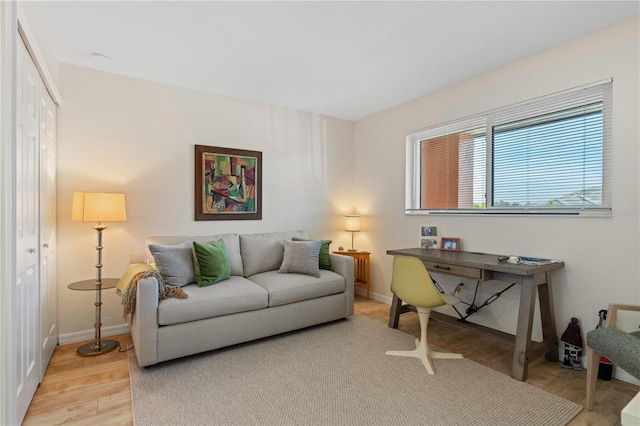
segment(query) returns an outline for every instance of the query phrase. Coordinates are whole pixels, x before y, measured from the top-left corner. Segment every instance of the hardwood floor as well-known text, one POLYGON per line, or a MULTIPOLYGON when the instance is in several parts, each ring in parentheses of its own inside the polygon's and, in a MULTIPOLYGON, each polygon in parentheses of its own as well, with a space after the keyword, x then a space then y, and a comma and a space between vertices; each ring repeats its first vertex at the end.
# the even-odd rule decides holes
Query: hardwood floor
MULTIPOLYGON (((115 351, 95 357, 78 357, 75 352, 81 343, 57 347, 42 383, 37 391, 25 418, 23 425, 56 425, 60 424, 93 425, 133 425, 127 353, 115 351)), ((432 320, 429 325, 429 342, 452 352, 462 353, 466 357, 505 374, 510 374, 512 345, 440 322, 432 320)), ((640 389, 636 386, 614 379, 609 382, 598 380, 594 411, 588 412, 583 410, 569 425, 595 425, 599 426, 620 425, 619 413, 640 389)), ((559 364, 548 362, 541 358, 530 362, 528 383, 581 405, 585 399, 586 370, 580 372, 561 368, 559 364)), ((355 311, 360 314, 385 324, 388 320, 389 305, 356 296, 355 311)), ((416 313, 406 313, 401 316, 399 329, 409 334, 419 337, 420 328, 416 313)), ((109 337, 120 342, 122 349, 132 345, 129 334, 109 337)), ((470 382, 470 386, 481 386, 470 382)))

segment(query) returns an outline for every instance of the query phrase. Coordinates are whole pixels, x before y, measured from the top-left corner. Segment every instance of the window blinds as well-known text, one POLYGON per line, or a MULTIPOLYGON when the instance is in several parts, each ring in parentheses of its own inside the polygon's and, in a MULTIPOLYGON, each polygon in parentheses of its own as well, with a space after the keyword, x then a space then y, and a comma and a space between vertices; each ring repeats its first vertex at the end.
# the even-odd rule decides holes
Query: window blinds
POLYGON ((511 210, 515 212, 535 209, 563 211, 573 213, 577 210, 592 209, 610 210, 612 91, 612 81, 608 80, 517 104, 474 116, 417 131, 406 136, 406 212, 482 212, 511 210))

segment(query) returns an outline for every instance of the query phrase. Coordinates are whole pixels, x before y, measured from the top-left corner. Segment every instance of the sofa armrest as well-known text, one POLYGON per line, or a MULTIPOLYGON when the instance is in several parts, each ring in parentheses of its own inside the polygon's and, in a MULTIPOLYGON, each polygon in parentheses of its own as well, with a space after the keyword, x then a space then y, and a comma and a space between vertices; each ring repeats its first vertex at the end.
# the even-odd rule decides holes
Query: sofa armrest
POLYGON ((331 268, 332 266, 333 271, 341 275, 345 278, 346 285, 345 292, 347 296, 346 317, 354 315, 354 280, 355 274, 354 265, 354 261, 352 257, 331 253, 330 254, 331 268))
POLYGON ((156 278, 146 278, 138 281, 136 291, 136 306, 131 325, 131 333, 138 364, 142 367, 158 363, 158 322, 157 318, 158 304, 158 282, 156 278))

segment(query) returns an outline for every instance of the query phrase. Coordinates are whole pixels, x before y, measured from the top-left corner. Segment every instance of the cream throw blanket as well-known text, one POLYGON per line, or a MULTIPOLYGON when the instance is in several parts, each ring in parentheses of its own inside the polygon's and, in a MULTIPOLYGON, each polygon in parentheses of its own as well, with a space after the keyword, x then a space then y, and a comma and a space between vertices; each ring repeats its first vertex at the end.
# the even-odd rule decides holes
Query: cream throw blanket
POLYGON ((130 266, 118 283, 116 287, 116 294, 122 297, 121 302, 124 307, 123 316, 125 320, 129 317, 132 319, 135 312, 137 284, 139 280, 147 278, 156 278, 158 282, 158 297, 162 300, 170 297, 183 299, 189 297, 183 290, 176 286, 166 285, 160 273, 148 264, 138 263, 130 266))

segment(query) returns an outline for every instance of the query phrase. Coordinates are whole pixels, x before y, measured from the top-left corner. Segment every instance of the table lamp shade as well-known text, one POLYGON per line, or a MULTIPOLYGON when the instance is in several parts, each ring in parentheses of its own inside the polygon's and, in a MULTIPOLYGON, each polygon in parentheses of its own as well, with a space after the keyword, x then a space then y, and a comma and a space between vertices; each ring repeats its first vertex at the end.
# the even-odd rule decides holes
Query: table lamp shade
POLYGON ((349 232, 358 232, 361 230, 360 226, 360 219, 361 219, 360 215, 347 215, 346 217, 346 221, 345 230, 349 232))
POLYGON ((102 193, 80 192, 74 192, 72 206, 72 220, 76 221, 91 222, 98 222, 127 221, 126 213, 125 195, 118 193, 102 193))

